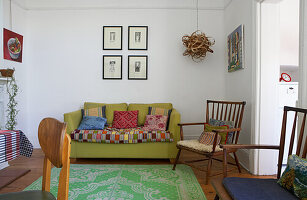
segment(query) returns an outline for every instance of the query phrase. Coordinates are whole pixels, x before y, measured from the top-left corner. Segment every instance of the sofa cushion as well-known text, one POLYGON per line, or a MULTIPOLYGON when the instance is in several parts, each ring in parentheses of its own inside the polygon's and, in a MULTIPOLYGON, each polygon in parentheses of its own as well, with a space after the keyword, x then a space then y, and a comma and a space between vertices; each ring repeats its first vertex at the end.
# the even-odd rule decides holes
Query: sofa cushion
MULTIPOLYGON (((198 140, 201 143, 207 145, 213 145, 215 134, 214 132, 207 132, 203 131, 203 132, 200 136, 198 140)), ((217 138, 217 145, 219 145, 221 140, 221 137, 218 133, 217 138)))
POLYGON ((138 111, 114 111, 114 117, 112 125, 113 128, 121 129, 132 128, 136 128, 138 124, 137 125, 138 119, 138 111))
POLYGON ((287 167, 283 173, 281 178, 278 180, 278 184, 294 194, 301 199, 307 198, 307 160, 299 157, 296 155, 290 155, 288 158, 287 167))
POLYGON ((276 179, 260 179, 246 178, 232 177, 228 177, 223 179, 223 184, 225 188, 228 192, 232 199, 239 200, 290 200, 294 199, 297 200, 297 197, 293 195, 285 189, 279 186, 276 179))
POLYGON ((94 108, 106 105, 106 113, 107 123, 110 124, 113 122, 114 112, 115 111, 127 111, 128 107, 126 103, 112 104, 101 103, 97 103, 85 102, 84 105, 84 109, 94 108))
POLYGON ((148 114, 149 115, 163 115, 168 117, 166 125, 166 129, 168 130, 170 118, 172 110, 173 109, 169 109, 157 107, 149 107, 148 114))
POLYGON ((149 106, 150 107, 158 107, 168 109, 172 109, 173 107, 171 103, 160 103, 144 104, 131 103, 128 107, 128 111, 137 110, 139 111, 138 118, 138 126, 140 126, 144 125, 146 119, 146 115, 148 115, 149 106))
POLYGON ((81 109, 82 115, 83 116, 93 116, 106 118, 106 106, 98 106, 100 107, 85 109, 81 109))
POLYGON ((141 129, 148 131, 153 131, 157 130, 164 131, 166 130, 166 125, 168 117, 169 116, 157 115, 147 115, 146 118, 146 120, 143 128, 141 129))
MULTIPOLYGON (((228 125, 229 129, 234 128, 234 122, 232 121, 228 121, 220 120, 212 119, 212 117, 209 121, 209 124, 215 126, 219 126, 228 125)), ((234 132, 228 132, 226 136, 227 140, 226 139, 226 144, 231 144, 233 139, 234 132)))
POLYGON ((105 118, 93 116, 83 116, 83 118, 78 128, 78 130, 100 130, 104 129, 104 127, 106 123, 107 119, 105 118))
MULTIPOLYGON (((229 129, 229 126, 228 125, 218 126, 213 126, 207 123, 205 123, 204 131, 207 132, 213 132, 214 129, 223 129, 221 130, 229 129)), ((219 133, 219 134, 221 137, 221 142, 219 143, 224 144, 225 144, 227 139, 227 132, 225 133, 219 133)))

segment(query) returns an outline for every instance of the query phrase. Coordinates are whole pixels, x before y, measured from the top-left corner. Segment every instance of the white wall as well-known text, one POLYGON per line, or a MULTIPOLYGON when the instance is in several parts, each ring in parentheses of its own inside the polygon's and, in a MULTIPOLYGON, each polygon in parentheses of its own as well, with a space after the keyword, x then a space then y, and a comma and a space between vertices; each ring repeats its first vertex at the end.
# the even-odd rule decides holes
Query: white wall
MULTIPOLYGON (((225 92, 225 83, 223 75, 225 71, 224 55, 225 41, 223 27, 224 18, 222 10, 203 10, 199 11, 200 27, 206 34, 215 38, 214 54, 209 54, 204 62, 196 63, 189 58, 182 56, 184 49, 180 38, 185 34, 189 34, 196 29, 195 21, 196 17, 195 11, 188 9, 99 9, 95 10, 33 10, 27 11, 27 36, 26 40, 27 60, 27 99, 29 103, 27 119, 29 128, 28 132, 33 143, 38 147, 36 136, 37 127, 41 119, 48 116, 63 120, 63 114, 79 109, 85 101, 116 103, 117 102, 138 103, 163 102, 172 102, 182 115, 182 122, 204 121, 205 115, 205 99, 223 99, 225 92), (127 51, 127 29, 128 25, 147 25, 149 29, 149 38, 148 51, 127 51), (123 51, 102 51, 102 29, 103 25, 123 25, 123 51), (137 81, 127 80, 127 55, 148 55, 148 81, 137 81), (102 80, 102 55, 123 55, 123 80, 102 80)), ((186 135, 199 136, 201 128, 187 129, 186 135)))
POLYGON ((299 32, 299 0, 284 0, 279 3, 280 9, 280 64, 283 65, 289 65, 298 66, 299 58, 298 59, 299 51, 299 36, 298 38, 299 32))
MULTIPOLYGON (((244 26, 244 52, 245 56, 244 69, 234 72, 228 73, 227 70, 228 61, 227 63, 226 41, 224 44, 224 54, 225 52, 224 60, 225 64, 224 65, 225 87, 226 97, 224 97, 228 100, 236 100, 240 101, 244 100, 247 102, 243 119, 242 126, 242 130, 240 134, 239 143, 246 144, 250 144, 252 135, 252 106, 253 102, 252 95, 253 71, 252 67, 253 65, 252 61, 253 35, 252 29, 253 31, 253 1, 239 0, 232 0, 231 2, 225 10, 224 19, 224 27, 225 31, 224 36, 224 41, 226 40, 227 36, 241 24, 245 25, 244 26)), ((249 153, 247 150, 243 150, 237 153, 240 161, 245 167, 249 168, 249 153)))
MULTIPOLYGON (((28 121, 29 117, 28 116, 27 91, 27 75, 29 72, 26 65, 28 56, 27 55, 27 51, 25 47, 28 45, 26 40, 27 36, 26 31, 27 24, 26 17, 26 11, 22 9, 18 6, 12 1, 12 25, 10 22, 10 0, 3 0, 3 27, 24 36, 23 60, 22 63, 7 60, 3 59, 2 50, 1 51, 1 68, 15 68, 15 75, 17 83, 19 87, 19 93, 16 98, 17 98, 18 104, 17 109, 19 110, 16 129, 22 130, 26 135, 31 137, 29 132, 28 125, 28 121)), ((1 28, 1 38, 3 34, 1 28)), ((1 39, 2 45, 3 41, 3 39, 1 39)))

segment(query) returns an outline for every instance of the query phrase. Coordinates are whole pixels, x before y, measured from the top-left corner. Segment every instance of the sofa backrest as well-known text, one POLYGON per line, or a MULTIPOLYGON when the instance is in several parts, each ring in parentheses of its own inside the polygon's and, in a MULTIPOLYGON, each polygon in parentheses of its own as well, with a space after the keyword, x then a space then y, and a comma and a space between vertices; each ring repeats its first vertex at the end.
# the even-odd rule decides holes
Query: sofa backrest
POLYGON ((156 107, 168 109, 172 109, 173 107, 171 103, 160 103, 144 104, 131 103, 128 107, 128 104, 124 103, 115 104, 99 103, 85 102, 84 105, 84 109, 94 108, 97 107, 106 105, 106 112, 107 122, 108 124, 112 124, 114 115, 114 111, 128 111, 137 110, 139 111, 138 118, 138 124, 139 126, 144 125, 146 117, 147 116, 149 107, 156 107))

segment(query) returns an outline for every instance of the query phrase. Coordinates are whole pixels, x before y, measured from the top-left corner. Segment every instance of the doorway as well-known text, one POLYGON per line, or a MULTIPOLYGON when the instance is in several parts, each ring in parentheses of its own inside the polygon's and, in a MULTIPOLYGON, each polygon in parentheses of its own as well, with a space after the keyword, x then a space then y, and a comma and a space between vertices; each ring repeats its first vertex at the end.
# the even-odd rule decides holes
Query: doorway
MULTIPOLYGON (((257 140, 257 144, 272 144, 279 145, 283 110, 283 106, 297 106, 298 95, 299 75, 299 20, 300 0, 281 0, 277 1, 265 0, 260 3, 260 17, 259 30, 260 37, 259 46, 259 74, 260 78, 259 83, 259 133, 257 140)), ((256 156, 256 160, 255 173, 261 175, 266 175, 275 174, 277 165, 278 155, 277 151, 267 150, 259 150, 256 156)), ((287 156, 284 156, 284 165, 287 161, 287 156)), ((288 119, 293 119, 294 116, 289 116, 288 119)), ((292 127, 289 123, 288 128, 292 127)))

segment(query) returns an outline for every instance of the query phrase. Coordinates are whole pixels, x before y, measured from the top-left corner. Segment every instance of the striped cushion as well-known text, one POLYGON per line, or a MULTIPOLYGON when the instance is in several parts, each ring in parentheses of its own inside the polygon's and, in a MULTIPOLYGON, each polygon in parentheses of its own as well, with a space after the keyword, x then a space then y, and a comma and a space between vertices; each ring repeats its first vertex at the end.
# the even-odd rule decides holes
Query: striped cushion
POLYGON ((82 112, 83 116, 93 116, 106 118, 106 113, 105 115, 106 107, 107 106, 101 106, 99 107, 87 109, 82 109, 82 112))
MULTIPOLYGON (((199 140, 199 142, 203 144, 209 145, 213 145, 215 133, 213 132, 204 132, 200 135, 199 140)), ((221 137, 219 134, 217 137, 217 145, 220 144, 221 138, 221 137)))

